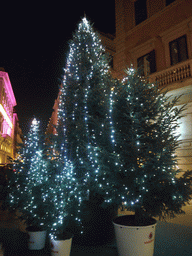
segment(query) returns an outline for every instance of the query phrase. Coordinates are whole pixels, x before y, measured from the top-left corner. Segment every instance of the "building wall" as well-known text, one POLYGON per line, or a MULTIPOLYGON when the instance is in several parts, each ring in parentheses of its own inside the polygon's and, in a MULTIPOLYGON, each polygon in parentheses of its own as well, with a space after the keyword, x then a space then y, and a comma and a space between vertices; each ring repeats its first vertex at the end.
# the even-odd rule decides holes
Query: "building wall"
POLYGON ((114 63, 115 47, 114 40, 115 42, 115 36, 110 34, 106 34, 101 32, 99 34, 101 41, 102 44, 105 48, 106 53, 107 53, 106 55, 109 59, 109 63, 114 76, 116 77, 116 74, 114 74, 114 68, 113 70, 114 63))
POLYGON ((147 18, 137 25, 136 26, 135 11, 135 2, 141 0, 115 0, 116 16, 116 36, 115 40, 114 71, 118 78, 122 78, 125 75, 124 70, 132 64, 136 69, 138 66, 138 59, 153 51, 155 52, 156 68, 155 72, 149 74, 150 82, 159 82, 159 86, 165 86, 170 95, 178 96, 183 94, 179 104, 181 105, 187 102, 187 108, 185 112, 186 116, 182 119, 179 131, 182 134, 180 138, 182 143, 177 152, 179 159, 179 167, 183 169, 183 170, 192 169, 192 91, 192 5, 192 1, 188 0, 176 0, 166 6, 166 0, 146 0, 147 18), (188 58, 173 65, 171 64, 170 44, 169 43, 185 35, 186 37, 188 58))
MULTIPOLYGON (((155 48, 157 57, 157 71, 162 70, 170 65, 168 56, 167 49, 164 49, 165 45, 166 36, 164 36, 164 32, 171 30, 176 26, 185 21, 185 29, 188 35, 188 41, 191 37, 191 27, 190 23, 191 19, 192 2, 188 0, 176 0, 171 4, 165 7, 165 0, 147 0, 148 13, 147 14, 149 18, 144 21, 138 25, 135 25, 134 6, 134 0, 116 0, 116 37, 115 41, 116 49, 116 54, 114 57, 114 69, 118 71, 120 77, 123 75, 123 68, 129 67, 131 63, 136 65, 136 58, 141 54, 145 54, 151 48, 155 48)), ((173 32, 173 37, 180 37, 176 34, 180 31, 176 32, 173 32)))
POLYGON ((19 125, 19 120, 17 115, 18 114, 14 112, 13 114, 13 118, 14 132, 13 147, 13 156, 14 160, 18 155, 17 154, 19 153, 17 153, 20 147, 23 142, 23 136, 22 131, 19 125))
POLYGON ((9 162, 9 158, 14 158, 15 152, 15 128, 17 116, 16 113, 13 113, 14 107, 16 106, 16 102, 9 77, 7 72, 4 71, 4 69, 0 69, 0 164, 4 164, 9 162))
POLYGON ((59 99, 60 91, 57 98, 58 99, 56 99, 53 107, 53 111, 51 117, 47 126, 46 133, 48 135, 50 134, 54 134, 55 136, 56 132, 56 127, 57 123, 58 111, 59 103, 59 99))

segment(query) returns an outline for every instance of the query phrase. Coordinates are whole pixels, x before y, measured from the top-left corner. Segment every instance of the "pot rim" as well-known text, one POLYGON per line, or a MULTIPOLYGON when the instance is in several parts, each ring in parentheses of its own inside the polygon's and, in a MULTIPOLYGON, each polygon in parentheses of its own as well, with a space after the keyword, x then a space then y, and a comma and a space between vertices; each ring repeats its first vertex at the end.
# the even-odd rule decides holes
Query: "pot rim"
POLYGON ((127 217, 128 218, 131 216, 135 216, 133 215, 124 215, 116 217, 113 221, 113 224, 120 227, 131 228, 135 229, 134 228, 138 229, 143 228, 147 228, 151 226, 154 226, 154 228, 157 224, 157 220, 151 217, 150 219, 153 223, 154 221, 154 223, 144 225, 138 226, 129 225, 117 223, 115 221, 118 219, 122 219, 127 217))
POLYGON ((72 239, 74 236, 74 234, 70 232, 64 232, 63 234, 59 234, 56 236, 59 236, 53 239, 55 241, 63 241, 72 239))
POLYGON ((59 242, 69 240, 73 238, 74 237, 69 237, 71 238, 61 239, 57 239, 59 238, 53 239, 55 242, 59 242))
POLYGON ((32 226, 28 226, 26 229, 26 231, 31 232, 46 232, 46 231, 45 227, 40 227, 32 226))

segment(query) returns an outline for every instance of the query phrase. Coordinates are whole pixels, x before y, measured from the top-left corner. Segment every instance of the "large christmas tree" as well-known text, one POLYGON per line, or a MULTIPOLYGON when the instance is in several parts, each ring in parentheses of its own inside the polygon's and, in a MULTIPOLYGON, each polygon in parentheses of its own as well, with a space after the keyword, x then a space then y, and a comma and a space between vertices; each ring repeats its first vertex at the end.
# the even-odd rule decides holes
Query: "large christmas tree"
POLYGON ((111 134, 115 153, 118 157, 116 173, 116 185, 119 186, 116 196, 120 205, 122 202, 124 207, 136 213, 136 222, 141 223, 143 219, 153 216, 158 216, 162 218, 169 216, 173 217, 176 214, 182 212, 182 206, 190 200, 192 192, 191 187, 191 172, 187 172, 179 178, 178 175, 180 171, 177 166, 177 161, 176 150, 179 145, 179 140, 178 129, 183 110, 185 106, 177 106, 179 103, 179 97, 173 98, 167 97, 164 88, 159 89, 157 85, 151 84, 132 68, 128 69, 126 78, 115 88, 115 92, 111 98, 113 108, 112 117, 112 126, 114 133, 111 134))
MULTIPOLYGON (((73 207, 73 213, 69 216, 76 216, 76 220, 81 224, 81 232, 86 233, 86 228, 90 231, 90 218, 95 219, 94 224, 100 220, 98 211, 101 215, 101 205, 105 200, 106 204, 112 202, 109 192, 111 188, 108 178, 110 169, 108 164, 109 158, 104 149, 104 145, 110 143, 110 139, 107 134, 109 134, 110 126, 109 98, 108 94, 112 85, 112 78, 110 73, 109 60, 106 56, 105 52, 98 35, 94 31, 87 19, 83 18, 74 34, 69 46, 70 48, 64 72, 63 82, 60 91, 58 115, 57 135, 58 141, 55 152, 59 153, 59 162, 64 164, 69 162, 73 165, 72 176, 75 180, 70 189, 74 195, 73 200, 70 199, 70 204, 78 207, 73 207)), ((98 228, 92 226, 93 232, 97 232, 98 228)), ((89 239, 92 234, 89 233, 89 239)))
POLYGON ((100 150, 99 146, 103 143, 103 133, 108 115, 108 104, 107 91, 111 86, 111 77, 109 73, 109 67, 107 59, 99 37, 93 30, 86 18, 82 18, 70 44, 70 49, 68 57, 62 86, 60 92, 60 101, 58 113, 58 125, 57 129, 59 137, 63 138, 60 150, 60 155, 61 159, 69 160, 73 162, 75 175, 81 190, 81 195, 82 199, 89 198, 91 191, 102 192, 103 186, 108 186, 105 177, 105 170, 102 168, 100 150), (102 173, 102 180, 99 178, 102 173))

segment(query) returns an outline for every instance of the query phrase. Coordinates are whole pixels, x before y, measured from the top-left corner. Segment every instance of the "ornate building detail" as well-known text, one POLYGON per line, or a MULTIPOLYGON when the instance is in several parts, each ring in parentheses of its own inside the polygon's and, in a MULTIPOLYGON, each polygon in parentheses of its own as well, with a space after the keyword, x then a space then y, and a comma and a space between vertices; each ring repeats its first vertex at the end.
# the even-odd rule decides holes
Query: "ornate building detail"
POLYGON ((14 111, 14 107, 17 105, 16 100, 14 95, 9 77, 7 71, 6 73, 2 67, 0 70, 0 164, 4 164, 8 163, 10 159, 13 159, 15 155, 16 146, 16 140, 15 136, 16 132, 16 128, 18 125, 18 120, 17 115, 14 111))

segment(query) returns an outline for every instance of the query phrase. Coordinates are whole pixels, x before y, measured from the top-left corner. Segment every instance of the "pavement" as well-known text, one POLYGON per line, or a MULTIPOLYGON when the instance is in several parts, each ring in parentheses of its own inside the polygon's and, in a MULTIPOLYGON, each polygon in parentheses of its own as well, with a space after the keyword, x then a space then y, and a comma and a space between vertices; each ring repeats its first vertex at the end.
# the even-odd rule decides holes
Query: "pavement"
MULTIPOLYGON (((188 206, 184 207, 186 214, 182 215, 175 218, 166 222, 159 221, 157 222, 155 240, 154 256, 192 256, 192 206, 188 206)), ((33 256, 37 255, 42 256, 50 256, 50 244, 47 238, 45 249, 38 251, 29 251, 27 247, 27 235, 25 232, 25 228, 24 224, 20 222, 15 218, 5 211, 0 213, 0 245, 4 244, 4 249, 0 248, 0 256, 33 256)), ((72 244, 71 252, 70 256, 118 256, 117 248, 115 238, 107 244, 100 246, 92 246, 80 245, 73 243, 72 244)), ((124 212, 118 214, 125 214, 124 212)))

